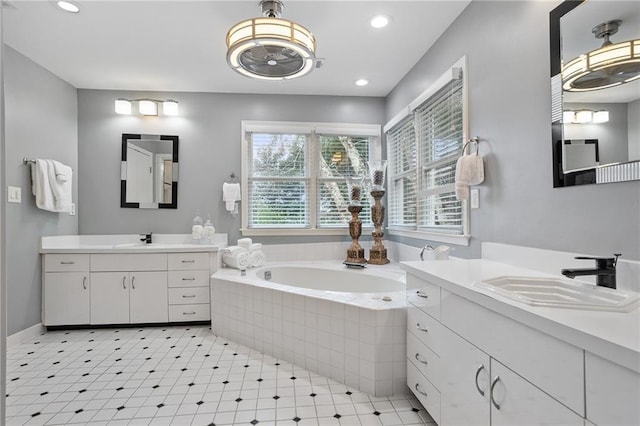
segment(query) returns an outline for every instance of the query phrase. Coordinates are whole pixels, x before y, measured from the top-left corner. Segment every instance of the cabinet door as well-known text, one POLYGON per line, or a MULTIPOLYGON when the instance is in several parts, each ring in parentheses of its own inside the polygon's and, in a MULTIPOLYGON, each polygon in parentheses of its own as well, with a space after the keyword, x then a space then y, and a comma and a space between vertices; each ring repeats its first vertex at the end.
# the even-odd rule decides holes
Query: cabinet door
POLYGON ((491 426, 510 426, 518 424, 537 425, 567 425, 584 426, 584 419, 559 402, 495 360, 491 358, 491 369, 492 385, 489 392, 491 400, 491 426))
POLYGON ((446 328, 442 336, 443 354, 445 354, 441 359, 441 367, 443 371, 441 383, 441 426, 457 425, 466 426, 489 424, 490 416, 490 406, 489 402, 490 392, 490 357, 479 349, 446 328))
POLYGON ((130 305, 129 314, 131 323, 141 323, 168 322, 168 303, 167 272, 132 272, 130 275, 130 305))
POLYGON ((91 284, 92 282, 90 301, 91 299, 91 324, 116 324, 129 323, 129 272, 100 272, 98 273, 91 273, 91 284))
POLYGON ((45 273, 44 284, 44 301, 43 324, 46 326, 65 325, 88 324, 90 320, 89 309, 90 305, 89 298, 89 273, 78 272, 54 273, 45 273))

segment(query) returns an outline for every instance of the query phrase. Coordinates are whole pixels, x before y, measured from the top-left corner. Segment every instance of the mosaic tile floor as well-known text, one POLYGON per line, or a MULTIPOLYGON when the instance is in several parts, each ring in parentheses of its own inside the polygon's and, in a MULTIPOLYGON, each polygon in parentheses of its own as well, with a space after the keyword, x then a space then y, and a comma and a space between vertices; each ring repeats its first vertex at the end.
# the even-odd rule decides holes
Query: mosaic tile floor
POLYGON ((373 397, 339 383, 216 336, 205 326, 161 327, 59 331, 49 332, 29 342, 10 349, 7 355, 7 425, 107 424, 112 425, 339 425, 397 425, 436 424, 413 396, 373 397))

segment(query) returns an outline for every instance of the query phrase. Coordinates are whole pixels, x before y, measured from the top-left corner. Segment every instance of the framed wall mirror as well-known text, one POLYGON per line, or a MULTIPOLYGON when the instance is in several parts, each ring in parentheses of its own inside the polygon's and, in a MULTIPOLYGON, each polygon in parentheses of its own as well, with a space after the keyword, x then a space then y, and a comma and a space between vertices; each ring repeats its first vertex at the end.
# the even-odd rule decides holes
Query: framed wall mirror
POLYGON ((166 135, 122 134, 121 160, 121 207, 126 208, 177 209, 178 173, 178 155, 179 137, 166 135))
POLYGON ((552 134, 554 187, 620 182, 640 179, 640 3, 633 1, 617 1, 605 2, 574 0, 563 2, 550 13, 550 49, 552 106, 552 134))

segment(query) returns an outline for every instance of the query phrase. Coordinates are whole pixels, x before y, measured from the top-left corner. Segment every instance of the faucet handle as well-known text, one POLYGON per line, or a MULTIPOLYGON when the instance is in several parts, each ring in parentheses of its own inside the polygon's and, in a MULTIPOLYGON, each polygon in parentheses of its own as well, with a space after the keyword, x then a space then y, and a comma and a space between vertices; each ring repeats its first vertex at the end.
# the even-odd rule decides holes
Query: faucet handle
POLYGON ((603 257, 581 256, 576 256, 575 259, 580 260, 595 260, 599 267, 603 263, 605 264, 611 262, 613 267, 615 268, 617 264, 618 259, 621 255, 621 253, 615 253, 613 258, 611 257, 603 257))

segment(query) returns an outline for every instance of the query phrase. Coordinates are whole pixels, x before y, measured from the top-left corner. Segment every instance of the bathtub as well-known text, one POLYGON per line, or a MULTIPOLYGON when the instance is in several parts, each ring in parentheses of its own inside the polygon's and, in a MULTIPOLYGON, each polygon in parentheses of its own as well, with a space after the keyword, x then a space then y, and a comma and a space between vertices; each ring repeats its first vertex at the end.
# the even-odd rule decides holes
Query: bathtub
POLYGON ((226 338, 376 396, 409 393, 406 383, 406 314, 405 273, 392 266, 369 266, 362 270, 347 269, 337 262, 274 263, 248 272, 243 277, 238 270, 222 269, 212 276, 211 285, 212 331, 217 335, 226 338))

